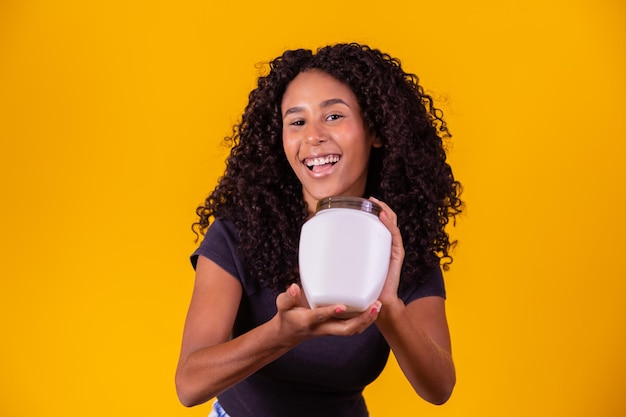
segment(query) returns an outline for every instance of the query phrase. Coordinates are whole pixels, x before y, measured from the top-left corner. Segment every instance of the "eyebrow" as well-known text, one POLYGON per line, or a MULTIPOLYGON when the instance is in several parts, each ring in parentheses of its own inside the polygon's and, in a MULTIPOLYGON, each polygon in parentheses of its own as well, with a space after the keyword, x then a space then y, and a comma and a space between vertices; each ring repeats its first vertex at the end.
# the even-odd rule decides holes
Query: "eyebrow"
MULTIPOLYGON (((319 107, 324 108, 331 106, 335 104, 342 104, 350 108, 350 105, 342 99, 340 98, 331 98, 333 99, 324 100, 319 107)), ((286 110, 283 116, 283 118, 291 114, 301 112, 305 109, 304 108, 299 106, 295 106, 286 110)))

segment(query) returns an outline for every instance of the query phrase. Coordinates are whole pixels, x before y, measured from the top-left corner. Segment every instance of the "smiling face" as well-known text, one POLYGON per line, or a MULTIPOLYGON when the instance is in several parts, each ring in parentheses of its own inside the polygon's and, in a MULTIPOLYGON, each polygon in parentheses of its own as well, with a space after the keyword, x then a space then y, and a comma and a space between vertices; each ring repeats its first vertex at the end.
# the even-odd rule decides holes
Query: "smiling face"
POLYGON ((281 110, 283 121, 283 147, 288 161, 303 187, 303 196, 310 212, 314 212, 318 201, 325 197, 338 195, 357 196, 362 197, 366 187, 368 164, 371 148, 380 146, 380 142, 365 129, 360 107, 354 94, 347 85, 319 70, 311 70, 300 73, 288 86, 282 100, 281 110))

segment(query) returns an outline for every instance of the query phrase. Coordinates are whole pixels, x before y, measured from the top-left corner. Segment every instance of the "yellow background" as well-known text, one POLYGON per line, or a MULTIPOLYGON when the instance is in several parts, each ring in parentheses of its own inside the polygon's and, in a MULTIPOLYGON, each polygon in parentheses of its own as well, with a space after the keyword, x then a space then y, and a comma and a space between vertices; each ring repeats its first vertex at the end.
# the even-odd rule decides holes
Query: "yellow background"
POLYGON ((0 278, 0 416, 206 416, 209 404, 186 410, 176 399, 173 380, 182 327, 194 275, 187 259, 195 245, 190 230, 196 208, 221 173, 226 152, 219 144, 240 114, 258 73, 255 65, 290 49, 351 40, 368 43, 401 58, 407 70, 415 72, 445 111, 454 137, 449 159, 466 188, 467 213, 452 232, 460 241, 452 271, 447 274, 448 306, 459 381, 451 401, 441 407, 429 406, 412 393, 393 361, 366 393, 373 416, 616 416, 625 415, 626 290, 624 193, 626 137, 626 5, 618 0, 502 2, 497 0, 421 2, 417 1, 273 2, 4 0, 0 2, 0 278))

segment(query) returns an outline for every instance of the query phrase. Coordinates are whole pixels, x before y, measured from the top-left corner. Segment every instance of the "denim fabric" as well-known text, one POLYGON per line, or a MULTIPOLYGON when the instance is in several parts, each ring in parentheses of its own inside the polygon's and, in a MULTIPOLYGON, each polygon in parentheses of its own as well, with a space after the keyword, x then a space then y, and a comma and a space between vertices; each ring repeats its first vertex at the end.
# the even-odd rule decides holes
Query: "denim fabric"
POLYGON ((226 413, 217 400, 213 403, 213 408, 211 412, 208 417, 228 417, 230 416, 226 413))

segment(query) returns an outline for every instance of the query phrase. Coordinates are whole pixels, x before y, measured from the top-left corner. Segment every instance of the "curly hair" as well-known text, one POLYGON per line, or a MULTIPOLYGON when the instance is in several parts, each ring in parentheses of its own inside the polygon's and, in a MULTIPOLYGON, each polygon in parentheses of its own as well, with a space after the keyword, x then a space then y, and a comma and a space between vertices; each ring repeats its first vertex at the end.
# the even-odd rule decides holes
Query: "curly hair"
POLYGON ((351 88, 360 106, 365 125, 382 143, 382 147, 373 149, 370 156, 366 193, 387 203, 397 214, 405 248, 401 285, 420 278, 426 270, 441 265, 447 270, 452 260, 450 252, 456 242, 450 240, 445 227, 462 212, 461 184, 455 180, 451 168, 447 162, 443 139, 451 137, 442 112, 434 106, 432 97, 425 93, 416 75, 404 72, 399 60, 365 45, 350 43, 322 47, 316 51, 301 49, 287 51, 269 63, 269 72, 259 77, 256 88, 251 92, 243 116, 226 140, 231 149, 224 174, 213 191, 196 211, 199 219, 192 227, 194 231, 204 234, 213 218, 223 218, 233 222, 239 235, 238 255, 244 260, 248 274, 262 284, 281 292, 288 284, 299 281, 297 256, 300 228, 308 217, 300 183, 288 162, 282 146, 282 128, 281 101, 287 86, 301 72, 314 69, 323 71, 351 88))

